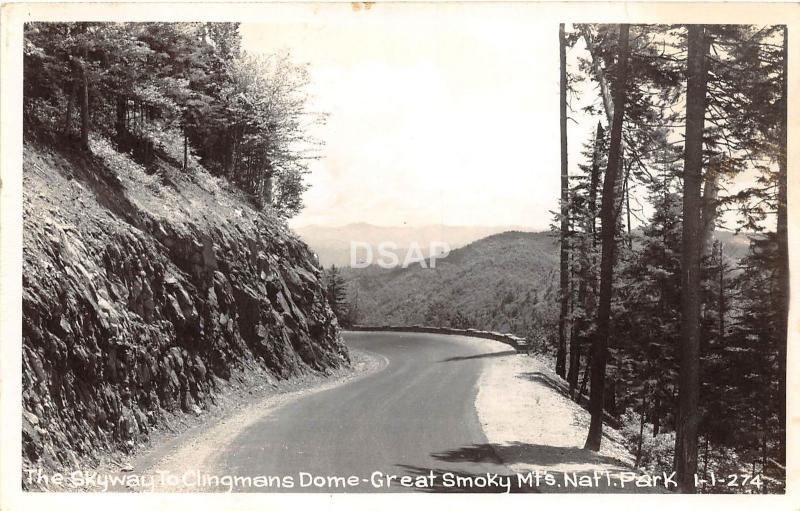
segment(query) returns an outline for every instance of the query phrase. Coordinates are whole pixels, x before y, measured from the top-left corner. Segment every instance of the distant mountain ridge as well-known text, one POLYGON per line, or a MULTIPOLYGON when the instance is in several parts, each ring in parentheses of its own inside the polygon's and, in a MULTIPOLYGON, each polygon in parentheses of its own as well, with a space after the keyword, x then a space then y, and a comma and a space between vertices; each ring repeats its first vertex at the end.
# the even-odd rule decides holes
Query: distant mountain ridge
POLYGON ((558 259, 557 244, 550 233, 510 231, 492 235, 454 250, 445 258, 437 260, 435 268, 413 265, 407 268, 385 269, 374 266, 361 269, 344 269, 343 274, 349 283, 351 298, 355 297, 361 316, 360 321, 366 324, 424 324, 432 326, 476 327, 506 332, 525 334, 549 321, 553 316, 552 306, 556 303, 558 259))
MULTIPOLYGON (((361 222, 337 227, 314 225, 297 227, 293 229, 309 246, 317 255, 321 264, 326 268, 333 264, 340 266, 351 266, 351 243, 358 243, 362 248, 364 244, 371 246, 375 256, 380 243, 393 243, 397 248, 390 251, 398 255, 402 261, 412 246, 419 247, 423 256, 428 256, 431 243, 446 242, 451 250, 462 247, 477 240, 496 234, 509 231, 528 231, 532 230, 519 226, 467 226, 445 225, 410 226, 380 226, 361 222)), ((365 249, 361 249, 359 258, 363 261, 365 249)))
MULTIPOLYGON (((375 266, 360 269, 346 268, 341 272, 348 282, 351 303, 355 302, 359 311, 358 322, 371 325, 410 325, 445 326, 491 330, 526 336, 547 336, 556 331, 559 257, 557 240, 550 232, 531 232, 509 231, 488 236, 454 250, 445 258, 437 259, 435 268, 418 264, 403 268, 386 269, 375 266)), ((723 243, 726 256, 734 264, 747 253, 749 242, 748 236, 725 231, 717 231, 714 236, 723 243)))

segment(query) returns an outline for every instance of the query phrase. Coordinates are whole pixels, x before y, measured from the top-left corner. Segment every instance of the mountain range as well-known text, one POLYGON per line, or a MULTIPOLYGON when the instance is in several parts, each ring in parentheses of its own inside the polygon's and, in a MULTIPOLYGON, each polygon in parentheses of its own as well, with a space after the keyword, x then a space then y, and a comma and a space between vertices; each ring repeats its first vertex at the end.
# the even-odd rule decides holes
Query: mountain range
MULTIPOLYGON (((448 256, 437 260, 434 268, 429 262, 390 269, 374 265, 364 268, 344 268, 340 271, 348 284, 349 301, 356 304, 358 311, 356 321, 363 324, 382 325, 409 325, 448 326, 509 332, 526 336, 547 336, 556 331, 559 259, 557 239, 549 232, 531 232, 509 231, 488 236, 451 251, 448 256)), ((748 252, 749 240, 747 236, 718 230, 714 236, 723 243, 725 254, 733 265, 748 252)))
POLYGON ((384 249, 398 256, 401 262, 417 247, 424 257, 430 256, 431 243, 437 244, 444 243, 452 250, 491 235, 509 231, 524 231, 529 229, 518 226, 466 226, 444 225, 410 226, 381 226, 364 223, 355 223, 337 227, 310 225, 297 227, 293 229, 309 246, 317 255, 320 265, 352 266, 351 243, 357 246, 354 260, 360 263, 376 262, 379 246, 383 244, 384 249), (371 261, 367 261, 366 253, 370 249, 372 253, 371 261))

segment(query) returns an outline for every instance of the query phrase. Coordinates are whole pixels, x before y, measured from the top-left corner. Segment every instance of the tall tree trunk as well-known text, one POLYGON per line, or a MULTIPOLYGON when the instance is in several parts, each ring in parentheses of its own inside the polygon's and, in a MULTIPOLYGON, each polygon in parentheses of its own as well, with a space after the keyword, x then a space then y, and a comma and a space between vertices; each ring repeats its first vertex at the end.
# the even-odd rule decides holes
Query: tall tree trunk
POLYGON ((661 408, 661 400, 660 396, 655 396, 655 402, 653 408, 652 414, 653 434, 654 439, 659 433, 660 431, 661 420, 660 422, 662 409, 661 408))
POLYGON ((88 79, 86 67, 84 61, 74 61, 77 72, 79 81, 78 86, 81 122, 80 141, 81 149, 88 151, 89 147, 88 137, 90 126, 89 115, 90 117, 88 95, 88 79))
POLYGON ((599 84, 601 93, 601 97, 609 126, 613 123, 614 105, 611 89, 606 78, 605 74, 601 68, 601 60, 595 47, 594 39, 588 26, 584 25, 580 25, 580 30, 585 42, 591 57, 593 73, 599 84))
POLYGON ((626 206, 626 224, 627 234, 629 238, 630 245, 629 248, 632 248, 632 240, 630 239, 632 230, 631 227, 631 218, 630 199, 628 172, 626 172, 625 177, 624 186, 624 190, 626 206))
POLYGON ((577 301, 582 306, 584 314, 576 321, 571 333, 570 358, 570 370, 568 374, 568 380, 571 398, 580 403, 580 395, 584 392, 578 390, 578 380, 580 371, 582 350, 585 343, 585 332, 588 325, 588 319, 595 312, 594 307, 596 288, 596 281, 594 273, 595 258, 593 252, 597 244, 596 227, 596 209, 597 190, 600 176, 599 159, 602 141, 604 136, 602 125, 598 121, 593 151, 589 190, 588 195, 588 212, 585 216, 585 223, 584 228, 585 234, 581 249, 581 270, 577 301), (589 288, 591 283, 591 293, 589 288))
POLYGON ((581 396, 586 394, 589 379, 589 375, 591 371, 591 352, 589 352, 586 357, 585 367, 579 391, 578 392, 578 399, 575 400, 580 403, 582 400, 581 396))
POLYGON ((611 128, 607 171, 603 181, 603 194, 601 204, 601 253, 600 286, 597 321, 597 330, 592 349, 592 360, 590 402, 591 422, 585 445, 586 449, 599 451, 602 436, 605 377, 610 320, 615 242, 616 220, 615 215, 617 179, 622 159, 622 129, 626 97, 625 84, 627 79, 629 48, 629 24, 619 24, 618 58, 616 64, 616 78, 613 97, 614 113, 611 128))
POLYGON ((706 488, 706 483, 708 471, 709 451, 709 438, 706 434, 705 439, 704 459, 703 466, 703 478, 702 476, 703 481, 702 486, 704 492, 706 488))
POLYGON ((188 138, 185 126, 183 126, 183 171, 187 170, 188 147, 188 138))
POLYGON ((582 252, 580 255, 581 262, 580 263, 581 269, 579 280, 577 301, 583 309, 584 313, 576 320, 570 333, 569 368, 567 380, 569 385, 570 398, 577 401, 577 389, 580 370, 580 359, 583 337, 586 326, 585 313, 586 315, 587 289, 587 280, 589 271, 588 256, 586 253, 587 247, 587 243, 585 239, 582 243, 582 252))
POLYGON ((723 247, 721 243, 719 245, 719 275, 718 279, 719 289, 717 307, 718 305, 718 338, 720 343, 724 343, 725 339, 725 309, 726 305, 725 296, 725 267, 723 257, 723 247))
POLYGON ((701 215, 702 223, 702 251, 701 255, 709 254, 712 246, 718 205, 719 177, 721 166, 720 162, 716 161, 709 164, 705 172, 704 179, 702 201, 702 211, 701 215))
POLYGON ((74 78, 69 80, 69 84, 67 87, 68 93, 66 114, 64 128, 64 134, 69 135, 71 131, 73 102, 75 95, 76 83, 74 78))
POLYGON ((273 197, 274 175, 273 177, 274 172, 270 170, 266 175, 264 186, 265 188, 264 192, 265 200, 266 205, 272 205, 274 199, 273 197))
POLYGON ((609 381, 606 382, 604 389, 604 410, 613 415, 617 415, 616 402, 616 380, 613 378, 607 378, 609 381))
POLYGON ((631 217, 629 187, 629 180, 630 170, 634 161, 632 160, 627 164, 623 178, 623 193, 626 211, 626 226, 628 246, 629 250, 633 248, 631 235, 632 231, 631 222, 631 217))
POLYGON ((778 393, 779 407, 778 415, 779 425, 779 432, 778 461, 781 466, 786 466, 786 388, 788 317, 790 296, 789 273, 787 203, 787 120, 788 98, 787 78, 788 44, 788 29, 784 24, 783 31, 783 52, 782 95, 780 119, 779 163, 777 214, 777 222, 778 270, 777 275, 779 288, 778 292, 779 304, 777 329, 779 333, 778 345, 779 385, 778 393))
POLYGON ((597 240, 596 231, 597 203, 597 193, 601 171, 599 166, 602 143, 605 136, 602 124, 598 121, 596 132, 590 180, 589 199, 589 206, 591 218, 591 231, 593 247, 596 247, 597 240))
POLYGON ((646 384, 643 388, 641 400, 640 420, 639 429, 639 435, 637 443, 637 450, 634 468, 638 468, 641 461, 643 442, 644 425, 645 421, 647 402, 646 395, 647 397, 648 388, 646 384))
POLYGON ((126 152, 126 118, 127 98, 118 95, 116 98, 116 123, 115 123, 117 147, 118 151, 122 152, 126 152))
POLYGON ((238 148, 239 144, 240 130, 238 126, 233 126, 229 132, 230 141, 229 150, 229 156, 227 172, 228 177, 237 183, 239 183, 238 176, 235 175, 238 156, 238 148))
POLYGON ((679 403, 676 421, 676 436, 674 462, 679 490, 684 493, 695 493, 694 477, 697 467, 697 446, 700 350, 701 268, 702 233, 701 228, 701 196, 704 118, 706 103, 706 57, 708 42, 703 25, 690 25, 688 29, 688 49, 685 150, 684 161, 681 277, 681 333, 679 355, 679 403))
MULTIPOLYGON (((567 83, 566 60, 566 43, 563 22, 559 26, 560 83, 560 137, 561 163, 560 176, 561 180, 560 203, 561 222, 560 229, 560 311, 558 329, 558 346, 556 360, 556 372, 560 377, 565 377, 567 324, 567 318, 569 303, 569 248, 568 244, 569 226, 568 192, 569 188, 567 142, 567 83)), ((575 367, 570 367, 571 373, 575 367)), ((571 345, 570 350, 575 349, 571 345)), ((571 362, 574 357, 570 357, 571 362)))

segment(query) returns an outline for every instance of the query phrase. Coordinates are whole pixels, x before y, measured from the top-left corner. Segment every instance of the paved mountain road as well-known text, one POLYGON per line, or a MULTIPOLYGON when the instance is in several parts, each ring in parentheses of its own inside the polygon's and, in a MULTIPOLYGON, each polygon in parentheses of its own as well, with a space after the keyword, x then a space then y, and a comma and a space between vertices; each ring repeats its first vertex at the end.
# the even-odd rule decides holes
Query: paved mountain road
MULTIPOLYGON (((444 486, 444 473, 483 476, 488 473, 510 474, 492 452, 476 452, 474 446, 486 444, 474 405, 477 389, 476 384, 485 359, 510 350, 499 343, 450 335, 386 332, 354 332, 344 334, 349 347, 384 357, 388 363, 383 369, 343 385, 298 399, 274 410, 233 438, 228 445, 216 453, 213 464, 219 473, 241 476, 292 476, 295 488, 267 488, 260 491, 341 492, 409 491, 400 484, 399 477, 428 475, 432 469, 437 476, 434 481, 435 491, 453 490, 444 486), (314 486, 300 487, 302 472, 318 476, 356 476, 348 487, 314 486), (372 477, 377 471, 383 475, 373 478, 382 487, 376 488, 372 477), (386 476, 398 477, 387 482, 386 476)), ((491 491, 504 491, 496 486, 491 491)))

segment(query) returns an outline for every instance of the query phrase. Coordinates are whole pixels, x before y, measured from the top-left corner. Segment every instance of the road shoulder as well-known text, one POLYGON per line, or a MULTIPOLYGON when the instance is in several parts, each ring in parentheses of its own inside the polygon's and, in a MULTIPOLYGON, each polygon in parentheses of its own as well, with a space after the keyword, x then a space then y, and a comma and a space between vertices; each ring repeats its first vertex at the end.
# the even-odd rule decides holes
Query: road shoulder
POLYGON ((595 453, 583 449, 590 418, 589 413, 565 396, 565 383, 536 357, 523 354, 514 354, 502 357, 487 358, 479 383, 476 407, 485 436, 503 462, 515 472, 544 471, 574 473, 598 470, 603 471, 632 470, 634 458, 623 445, 621 434, 606 425, 601 452, 595 453))
MULTIPOLYGON (((215 457, 239 434, 255 423, 283 406, 309 395, 349 383, 386 368, 388 361, 382 356, 358 350, 351 350, 352 363, 350 368, 338 371, 329 376, 315 375, 294 381, 286 381, 279 387, 256 393, 248 399, 227 404, 215 417, 211 417, 180 434, 154 443, 153 447, 130 461, 132 472, 154 482, 153 486, 145 491, 187 492, 198 491, 190 482, 195 478, 187 477, 188 485, 183 481, 176 485, 169 483, 170 478, 179 477, 196 472, 211 474, 215 473, 215 457)), ((118 488, 117 491, 137 491, 137 488, 118 488)))

